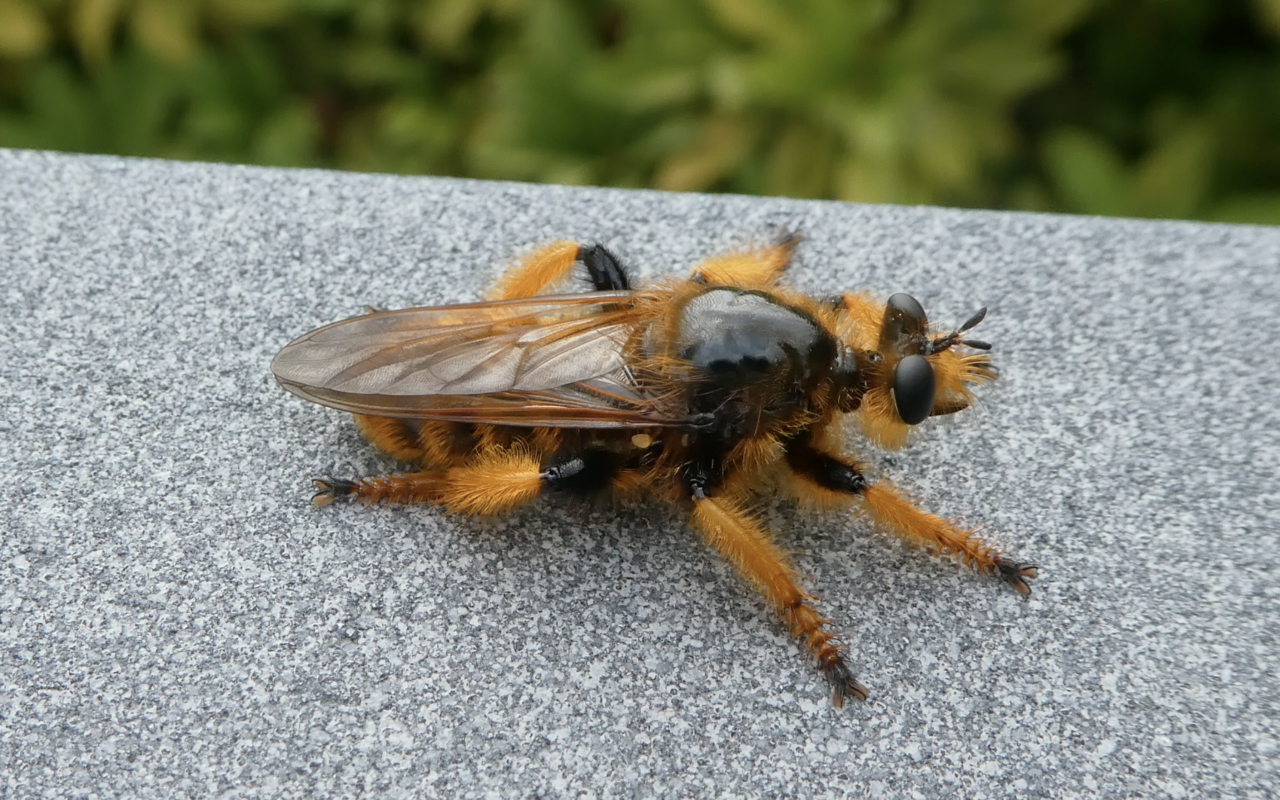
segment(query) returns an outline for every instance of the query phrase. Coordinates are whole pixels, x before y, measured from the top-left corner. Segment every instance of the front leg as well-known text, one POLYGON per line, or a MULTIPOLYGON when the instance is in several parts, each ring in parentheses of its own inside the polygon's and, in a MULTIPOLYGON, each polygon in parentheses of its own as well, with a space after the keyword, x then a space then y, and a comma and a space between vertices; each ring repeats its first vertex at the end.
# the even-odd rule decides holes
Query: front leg
POLYGON ((965 563, 982 573, 996 576, 1025 596, 1032 592, 1026 580, 1036 578, 1037 567, 1008 557, 970 531, 958 528, 942 518, 924 511, 891 487, 868 481, 856 465, 820 452, 802 439, 787 446, 786 461, 792 473, 794 491, 799 496, 814 499, 824 505, 842 505, 856 499, 879 526, 906 540, 959 555, 965 563))

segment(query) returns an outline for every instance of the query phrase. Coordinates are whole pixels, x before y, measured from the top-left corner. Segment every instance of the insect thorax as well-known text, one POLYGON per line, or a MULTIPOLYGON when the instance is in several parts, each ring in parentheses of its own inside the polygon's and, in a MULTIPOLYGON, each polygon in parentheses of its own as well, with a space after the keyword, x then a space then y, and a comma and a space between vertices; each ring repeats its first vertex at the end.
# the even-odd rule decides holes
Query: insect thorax
POLYGON ((685 397, 692 414, 714 414, 719 428, 728 432, 746 425, 755 428, 784 421, 805 412, 812 396, 830 374, 837 350, 835 341, 813 318, 766 293, 719 286, 703 292, 686 303, 681 310, 673 354, 691 369, 685 397))

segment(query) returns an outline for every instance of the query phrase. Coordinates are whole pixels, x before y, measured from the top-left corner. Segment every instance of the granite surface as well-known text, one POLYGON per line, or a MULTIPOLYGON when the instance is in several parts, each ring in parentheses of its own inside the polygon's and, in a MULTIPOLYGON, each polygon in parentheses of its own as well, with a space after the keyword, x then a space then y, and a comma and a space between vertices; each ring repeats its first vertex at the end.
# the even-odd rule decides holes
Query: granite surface
POLYGON ((1273 346, 1280 303, 1280 229, 641 192, 250 168, 0 151, 0 501, 0 793, 7 797, 660 796, 1267 797, 1280 782, 1280 525, 1280 361, 1273 346), (833 710, 824 684, 757 597, 669 511, 653 506, 622 511, 550 500, 496 521, 458 519, 429 508, 311 507, 309 477, 325 471, 372 473, 393 468, 359 439, 347 415, 306 404, 276 387, 266 365, 293 336, 375 305, 390 308, 472 300, 515 254, 556 237, 608 243, 645 277, 678 273, 703 256, 767 236, 782 227, 805 233, 791 280, 815 294, 850 288, 914 293, 940 322, 989 306, 980 336, 993 342, 1002 376, 975 410, 926 425, 908 450, 863 456, 932 510, 967 521, 1043 568, 1031 599, 877 534, 855 516, 808 517, 781 503, 763 512, 846 637, 870 701, 833 710))

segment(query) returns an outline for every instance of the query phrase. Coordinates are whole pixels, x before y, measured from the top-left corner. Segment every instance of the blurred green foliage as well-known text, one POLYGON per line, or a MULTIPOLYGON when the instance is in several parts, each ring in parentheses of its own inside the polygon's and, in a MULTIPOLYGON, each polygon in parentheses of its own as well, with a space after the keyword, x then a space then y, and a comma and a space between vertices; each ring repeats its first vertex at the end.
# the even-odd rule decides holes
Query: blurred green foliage
POLYGON ((1280 0, 397 0, 0 0, 0 146, 378 171, 844 199, 1280 223, 1280 0))

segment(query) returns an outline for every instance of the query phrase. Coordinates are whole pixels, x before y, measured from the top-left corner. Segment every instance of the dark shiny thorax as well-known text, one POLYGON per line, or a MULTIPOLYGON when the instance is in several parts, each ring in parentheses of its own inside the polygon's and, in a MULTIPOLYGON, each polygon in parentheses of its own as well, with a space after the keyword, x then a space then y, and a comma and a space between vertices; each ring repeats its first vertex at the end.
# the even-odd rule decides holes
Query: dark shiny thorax
POLYGON ((691 299, 682 310, 676 345, 676 355, 691 368, 687 400, 691 413, 715 415, 718 428, 725 432, 782 421, 805 411, 813 391, 830 375, 837 348, 831 336, 810 316, 766 293, 716 286, 691 299))

